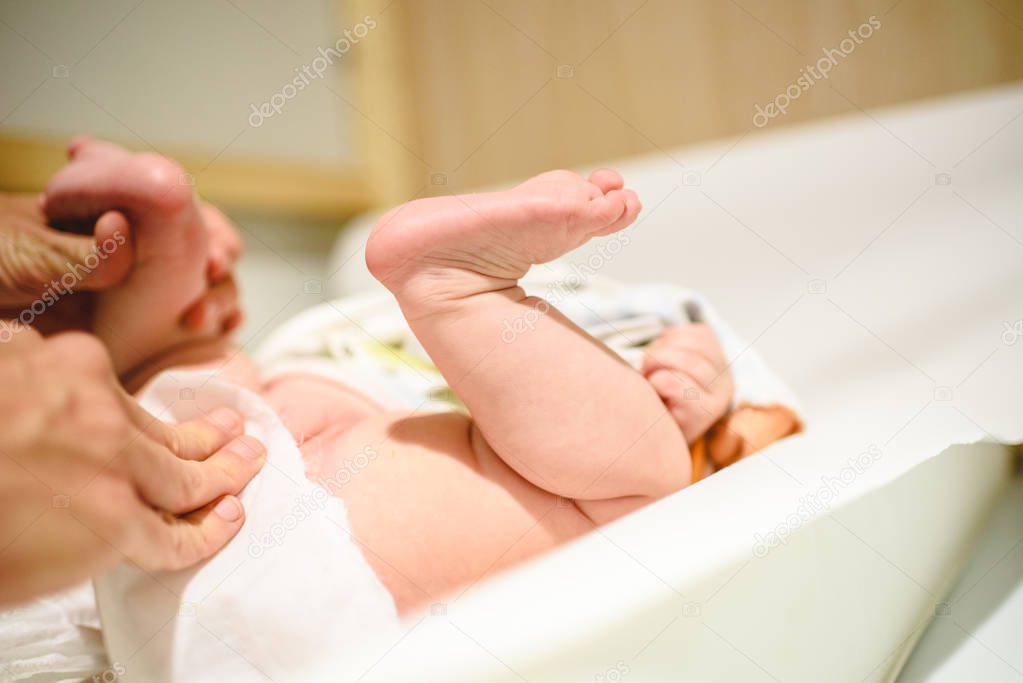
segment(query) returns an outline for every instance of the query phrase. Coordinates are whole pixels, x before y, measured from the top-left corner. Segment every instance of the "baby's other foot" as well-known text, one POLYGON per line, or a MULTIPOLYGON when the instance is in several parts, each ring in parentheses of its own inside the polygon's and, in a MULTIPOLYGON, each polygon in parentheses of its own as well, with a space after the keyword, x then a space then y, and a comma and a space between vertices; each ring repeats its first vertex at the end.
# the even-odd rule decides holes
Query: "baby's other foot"
POLYGON ((508 191, 420 199, 392 209, 377 222, 366 248, 366 259, 371 272, 406 305, 412 300, 425 302, 464 297, 472 294, 509 288, 533 265, 548 262, 596 237, 613 233, 633 223, 642 206, 633 190, 624 189, 621 175, 607 168, 594 173, 587 179, 571 171, 559 170, 541 174, 508 191))
MULTIPOLYGON (((231 270, 240 258, 243 250, 243 245, 240 234, 227 216, 215 206, 201 201, 200 210, 208 238, 207 279, 212 283, 218 282, 229 275, 231 270)), ((107 161, 120 160, 132 156, 131 152, 116 144, 86 136, 76 136, 68 145, 68 157, 73 160, 94 160, 107 161)), ((47 207, 54 213, 83 210, 80 204, 74 204, 82 198, 70 194, 60 195, 55 190, 44 196, 47 207)), ((186 182, 179 182, 170 191, 176 201, 192 199, 186 182)), ((174 163, 170 162, 173 171, 177 171, 179 181, 188 179, 174 163)), ((86 207, 87 211, 95 212, 95 208, 86 207)), ((98 199, 97 195, 85 198, 98 199)))
MULTIPOLYGON (((134 268, 122 282, 97 296, 94 331, 107 345, 120 375, 156 354, 195 336, 178 325, 181 314, 206 291, 207 283, 208 237, 194 193, 182 169, 174 161, 152 154, 135 154, 110 143, 86 138, 76 138, 69 147, 70 162, 52 178, 43 194, 42 207, 51 222, 79 221, 115 208, 127 217, 134 246, 134 268)), ((117 245, 107 244, 101 252, 117 245)))
POLYGON ((693 444, 727 413, 732 403, 734 384, 724 353, 712 330, 706 324, 694 323, 669 328, 645 350, 641 371, 658 394, 680 427, 688 444, 693 444))

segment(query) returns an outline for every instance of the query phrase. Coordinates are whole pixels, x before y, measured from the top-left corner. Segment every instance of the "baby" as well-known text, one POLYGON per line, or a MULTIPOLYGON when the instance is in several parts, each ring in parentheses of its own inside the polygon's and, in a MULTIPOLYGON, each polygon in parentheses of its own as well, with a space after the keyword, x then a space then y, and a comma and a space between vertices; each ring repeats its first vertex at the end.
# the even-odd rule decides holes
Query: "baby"
POLYGON ((365 250, 370 272, 394 294, 409 325, 469 413, 410 414, 387 411, 355 390, 313 375, 286 375, 265 383, 217 334, 207 342, 182 342, 175 331, 179 315, 204 292, 207 250, 219 248, 188 185, 180 183, 181 169, 165 158, 129 152, 109 143, 85 139, 72 144, 70 162, 50 183, 41 201, 51 221, 81 213, 81 205, 122 210, 132 226, 136 265, 126 282, 97 298, 95 332, 107 344, 119 373, 136 387, 164 367, 203 364, 224 367, 220 375, 259 393, 279 414, 299 444, 311 479, 329 478, 346 459, 370 446, 382 455, 341 490, 357 543, 403 613, 679 490, 695 480, 690 448, 729 412, 734 385, 722 352, 709 328, 695 324, 671 329, 649 347, 640 373, 541 300, 527 296, 517 284, 532 265, 548 262, 594 238, 620 231, 636 219, 641 202, 613 170, 599 170, 586 179, 567 170, 543 173, 508 191, 416 200, 389 211, 376 224, 365 250), (502 340, 503 323, 533 311, 535 329, 510 343, 502 340))

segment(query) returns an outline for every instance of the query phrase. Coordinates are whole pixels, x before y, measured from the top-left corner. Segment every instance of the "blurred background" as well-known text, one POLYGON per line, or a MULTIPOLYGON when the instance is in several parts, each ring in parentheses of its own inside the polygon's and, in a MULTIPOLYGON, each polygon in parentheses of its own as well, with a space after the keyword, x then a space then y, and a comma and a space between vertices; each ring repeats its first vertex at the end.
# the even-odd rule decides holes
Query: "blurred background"
POLYGON ((1003 0, 299 0, 285 3, 268 0, 3 0, 0 5, 0 186, 9 190, 37 191, 62 161, 68 137, 84 132, 181 159, 202 196, 228 210, 244 232, 249 255, 242 271, 251 335, 329 289, 334 272, 327 265, 331 242, 350 217, 367 209, 422 196, 499 183, 554 167, 578 167, 608 159, 653 153, 671 156, 678 145, 757 134, 755 116, 827 54, 842 49, 826 78, 817 77, 770 124, 770 128, 1004 83, 1023 77, 1023 1, 1003 0))
MULTIPOLYGON (((1012 396, 970 396, 968 379, 1019 374, 1015 329, 1023 330, 1023 310, 1009 319, 984 317, 1018 308, 1023 225, 1019 205, 1023 142, 1023 0, 182 0, 0 0, 0 190, 35 192, 63 164, 68 138, 82 132, 174 157, 188 170, 180 180, 229 213, 243 234, 247 252, 239 273, 247 320, 238 340, 247 351, 293 314, 355 287, 363 241, 375 210, 414 198, 503 184, 558 166, 587 170, 615 159, 640 190, 647 209, 627 255, 607 265, 606 274, 626 280, 651 279, 700 288, 809 403, 843 412, 848 395, 833 391, 850 367, 911 368, 967 397, 956 406, 984 416, 984 401, 1012 404, 1012 396), (977 350, 948 366, 937 353, 951 324, 980 334, 977 350), (920 316, 922 303, 950 311, 949 320, 920 316)), ((931 671, 958 649, 967 653, 948 680, 1021 680, 1019 625, 1023 609, 1023 539, 1018 538, 1023 482, 1020 477, 964 580, 970 599, 955 607, 974 631, 997 612, 1000 626, 984 633, 997 647, 963 644, 973 636, 939 619, 903 681, 932 681, 931 671), (1001 674, 978 675, 980 660, 1001 674)), ((906 428, 896 397, 884 388, 870 395, 887 409, 892 425, 860 425, 864 433, 906 428)))

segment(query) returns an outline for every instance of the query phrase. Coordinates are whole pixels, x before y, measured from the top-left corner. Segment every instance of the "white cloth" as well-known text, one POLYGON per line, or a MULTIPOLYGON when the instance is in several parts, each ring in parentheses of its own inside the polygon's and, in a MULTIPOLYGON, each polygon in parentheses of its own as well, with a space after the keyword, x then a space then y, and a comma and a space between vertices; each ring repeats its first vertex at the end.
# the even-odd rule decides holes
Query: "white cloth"
POLYGON ((147 573, 132 566, 120 565, 96 581, 96 592, 110 659, 124 668, 119 680, 147 682, 272 680, 279 683, 329 680, 339 660, 364 637, 389 633, 397 624, 394 603, 349 535, 343 501, 305 478, 300 452, 274 412, 256 395, 212 378, 205 372, 177 372, 160 376, 142 398, 143 407, 165 420, 182 421, 221 405, 232 406, 246 416, 246 432, 262 440, 269 450, 267 464, 240 495, 248 515, 241 531, 218 555, 197 568, 174 572, 147 573))
MULTIPOLYGON (((310 308, 275 330, 254 354, 254 360, 267 377, 299 371, 324 376, 356 387, 381 404, 396 409, 443 410, 461 406, 407 325, 394 298, 380 288, 357 296, 333 301, 310 308)), ((714 331, 730 364, 735 381, 734 403, 782 403, 796 408, 795 397, 752 347, 740 337, 701 294, 671 285, 627 285, 593 274, 579 275, 567 264, 559 262, 536 268, 521 282, 527 293, 543 297, 591 335, 597 338, 637 368, 645 346, 669 326, 697 322, 707 323, 714 331)), ((522 319, 507 321, 501 335, 507 341, 526 332, 536 322, 526 314, 522 319)))
POLYGON ((92 584, 87 582, 76 587, 0 612, 0 682, 60 683, 83 680, 107 669, 109 665, 105 648, 102 641, 92 584))

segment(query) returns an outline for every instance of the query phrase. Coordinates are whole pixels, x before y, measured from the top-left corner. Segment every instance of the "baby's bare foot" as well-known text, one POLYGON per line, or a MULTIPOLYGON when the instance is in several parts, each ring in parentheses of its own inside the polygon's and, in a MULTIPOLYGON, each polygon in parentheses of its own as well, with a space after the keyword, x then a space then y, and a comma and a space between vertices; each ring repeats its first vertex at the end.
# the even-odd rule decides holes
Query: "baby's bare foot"
POLYGON ((731 405, 734 391, 734 382, 724 353, 713 332, 707 325, 695 323, 669 328, 645 350, 641 371, 660 397, 685 436, 688 444, 693 444, 727 413, 731 405))
POLYGON ((642 207, 634 191, 623 189, 623 179, 612 170, 599 170, 586 179, 570 171, 559 170, 541 174, 510 190, 501 192, 420 199, 393 209, 377 222, 366 249, 367 263, 372 273, 406 305, 456 299, 477 293, 509 288, 533 265, 548 262, 598 236, 610 234, 631 224, 642 207))
POLYGON ((42 207, 51 221, 75 220, 115 208, 127 216, 135 249, 133 270, 123 282, 101 294, 97 299, 94 330, 109 349, 119 375, 160 352, 195 336, 180 327, 178 318, 207 288, 208 237, 195 196, 181 168, 170 159, 151 154, 133 154, 113 144, 81 137, 69 146, 70 163, 54 176, 45 190, 42 207))

